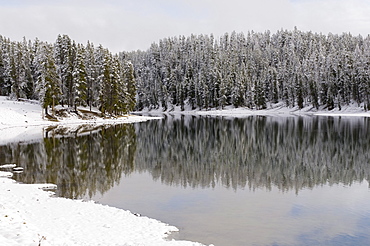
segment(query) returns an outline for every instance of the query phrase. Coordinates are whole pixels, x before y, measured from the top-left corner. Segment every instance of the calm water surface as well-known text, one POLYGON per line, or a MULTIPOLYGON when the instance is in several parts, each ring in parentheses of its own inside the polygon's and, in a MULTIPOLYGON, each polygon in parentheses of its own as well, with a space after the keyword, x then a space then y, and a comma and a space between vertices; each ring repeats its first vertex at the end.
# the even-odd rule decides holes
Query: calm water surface
POLYGON ((11 143, 0 147, 0 163, 17 163, 25 168, 24 173, 14 176, 18 181, 30 183, 50 182, 58 185, 57 195, 72 198, 92 199, 100 203, 126 209, 177 226, 181 231, 172 236, 177 239, 186 239, 219 246, 224 245, 370 245, 370 191, 369 187, 370 163, 370 118, 296 117, 251 117, 240 119, 182 116, 140 123, 90 129, 82 128, 72 133, 57 129, 46 129, 45 137, 41 140, 28 143, 11 143))

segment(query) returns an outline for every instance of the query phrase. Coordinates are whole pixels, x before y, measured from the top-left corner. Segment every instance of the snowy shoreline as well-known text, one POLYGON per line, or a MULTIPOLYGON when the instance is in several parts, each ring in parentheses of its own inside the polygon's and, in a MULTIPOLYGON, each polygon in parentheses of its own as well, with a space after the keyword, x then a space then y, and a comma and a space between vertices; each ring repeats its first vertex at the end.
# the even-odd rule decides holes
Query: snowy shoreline
POLYGON ((9 246, 14 245, 40 245, 44 246, 51 245, 152 245, 200 245, 202 244, 185 241, 166 240, 166 236, 172 232, 179 231, 176 227, 171 226, 150 218, 137 216, 128 211, 95 203, 91 201, 87 202, 80 200, 72 200, 64 198, 52 197, 53 192, 41 189, 55 189, 55 185, 51 184, 18 184, 13 180, 6 177, 11 177, 11 172, 0 171, 0 244, 9 246))
POLYGON ((102 119, 104 118, 94 117, 93 119, 85 120, 74 116, 70 116, 62 119, 58 119, 58 122, 48 120, 43 118, 43 111, 40 105, 35 103, 31 103, 26 101, 18 101, 8 100, 5 96, 0 96, 0 115, 3 117, 0 117, 0 130, 5 129, 19 127, 49 126, 55 126, 59 125, 64 126, 70 125, 93 124, 97 124, 101 125, 106 124, 113 124, 130 123, 146 121, 154 118, 151 117, 147 117, 131 115, 125 115, 120 117, 114 118, 110 118, 102 119))
POLYGON ((141 122, 157 118, 150 117, 130 115, 117 118, 105 119, 97 117, 89 120, 84 120, 74 116, 72 116, 61 119, 57 122, 51 121, 44 119, 42 113, 43 111, 41 107, 38 103, 23 101, 18 101, 8 100, 5 96, 0 96, 0 144, 5 144, 14 141, 29 141, 42 138, 43 134, 44 128, 49 127, 66 127, 72 129, 84 125, 97 126, 130 123, 141 122))
POLYGON ((300 109, 298 107, 290 108, 285 107, 283 103, 278 103, 274 104, 270 104, 266 109, 251 109, 242 107, 236 108, 232 106, 228 106, 223 109, 195 110, 191 110, 190 108, 186 108, 182 112, 180 107, 175 107, 168 110, 164 112, 163 108, 153 109, 150 110, 146 108, 144 110, 136 112, 137 114, 152 115, 162 115, 160 114, 169 115, 192 115, 215 116, 223 116, 239 118, 247 117, 252 116, 274 116, 278 117, 305 116, 330 116, 337 117, 341 116, 346 117, 370 117, 370 111, 366 111, 362 108, 354 105, 343 106, 340 110, 336 108, 330 111, 326 109, 322 108, 316 109, 311 106, 300 109))
MULTIPOLYGON (((166 236, 172 232, 179 230, 175 227, 168 225, 154 219, 136 216, 128 211, 89 202, 52 197, 53 192, 41 190, 43 188, 56 189, 54 184, 19 184, 11 179, 14 165, 4 163, 0 163, 0 231, 0 245, 7 245, 140 245, 200 245, 202 244, 185 241, 166 240, 166 236)), ((95 126, 139 122, 159 118, 132 115, 114 119, 95 118, 91 120, 82 120, 75 117, 70 117, 54 122, 42 119, 42 111, 40 105, 33 103, 7 100, 6 97, 0 97, 0 144, 6 144, 13 141, 30 141, 44 137, 44 127, 65 127, 74 128, 85 124, 95 126)), ((236 108, 228 107, 223 110, 196 111, 192 110, 181 111, 178 107, 169 112, 164 112, 160 109, 156 110, 136 112, 140 114, 200 115, 234 117, 246 117, 254 115, 275 116, 321 115, 359 117, 370 117, 370 113, 366 112, 360 108, 351 106, 338 110, 329 111, 306 108, 299 110, 295 108, 291 109, 284 108, 281 104, 276 104, 265 110, 254 110, 243 108, 236 108)))
MULTIPOLYGON (((137 216, 128 211, 116 208, 79 200, 72 200, 64 198, 53 197, 53 192, 41 189, 56 189, 56 184, 19 184, 11 178, 16 169, 14 169, 15 164, 0 163, 0 245, 33 245, 49 246, 68 245, 157 245, 184 245, 203 245, 195 242, 169 240, 165 239, 170 233, 178 231, 176 227, 168 225, 159 221, 142 216, 137 216)), ((55 122, 42 119, 42 111, 40 105, 34 103, 8 100, 4 97, 0 97, 0 144, 4 145, 10 142, 32 141, 44 138, 44 127, 67 127, 72 129, 82 125, 89 125, 96 126, 140 122, 156 118, 139 116, 127 116, 116 119, 108 119, 96 118, 92 120, 83 120, 71 117, 55 122)))

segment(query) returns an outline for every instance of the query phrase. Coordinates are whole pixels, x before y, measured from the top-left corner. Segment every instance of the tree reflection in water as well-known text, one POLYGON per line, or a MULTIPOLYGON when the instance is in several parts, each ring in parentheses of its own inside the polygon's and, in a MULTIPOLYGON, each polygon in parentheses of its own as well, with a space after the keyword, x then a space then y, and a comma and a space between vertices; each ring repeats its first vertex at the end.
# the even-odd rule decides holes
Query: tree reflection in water
POLYGON ((87 130, 82 127, 72 133, 63 131, 65 129, 52 129, 46 132, 46 136, 41 142, 29 143, 12 143, 5 146, 0 146, 0 161, 6 163, 14 162, 24 167, 25 171, 21 174, 15 176, 15 180, 26 183, 50 183, 57 184, 57 188, 56 195, 71 198, 78 198, 87 195, 91 198, 97 191, 103 193, 113 187, 115 182, 119 182, 122 174, 128 174, 134 170, 134 159, 136 148, 136 139, 135 130, 132 124, 124 124, 107 127, 101 127, 87 130))
POLYGON ((142 171, 149 170, 155 179, 160 179, 169 185, 196 186, 206 187, 214 186, 216 182, 220 182, 224 185, 235 189, 247 187, 252 188, 276 186, 283 191, 295 188, 296 192, 305 187, 313 188, 315 185, 340 183, 347 184, 365 179, 369 180, 370 168, 369 164, 370 156, 370 146, 369 135, 370 127, 368 118, 296 117, 283 118, 279 117, 252 117, 244 118, 188 117, 174 119, 170 117, 161 121, 152 121, 145 123, 137 124, 138 150, 144 150, 136 156, 135 169, 142 171))
POLYGON ((0 147, 0 163, 16 163, 26 168, 23 173, 15 176, 17 181, 28 183, 53 183, 58 185, 57 195, 72 198, 92 196, 97 192, 103 193, 120 181, 122 174, 128 174, 134 171, 149 171, 155 179, 159 179, 166 184, 196 187, 212 187, 219 182, 234 189, 248 187, 252 189, 275 186, 284 191, 294 189, 297 193, 302 188, 325 184, 342 183, 348 185, 355 181, 369 180, 370 168, 370 145, 369 136, 370 122, 368 118, 294 117, 285 118, 279 117, 262 117, 234 118, 181 116, 176 118, 168 117, 162 120, 154 120, 142 123, 118 125, 85 130, 84 126, 71 134, 55 129, 48 129, 46 136, 41 142, 21 143, 11 143, 0 147))

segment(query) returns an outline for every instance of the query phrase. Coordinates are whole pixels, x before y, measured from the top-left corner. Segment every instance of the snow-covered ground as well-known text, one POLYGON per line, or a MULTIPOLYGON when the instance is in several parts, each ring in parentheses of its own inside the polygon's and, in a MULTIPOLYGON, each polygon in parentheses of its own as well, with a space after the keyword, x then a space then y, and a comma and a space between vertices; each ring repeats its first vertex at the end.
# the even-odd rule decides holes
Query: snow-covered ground
POLYGON ((149 110, 147 108, 139 113, 152 114, 172 114, 195 115, 224 116, 235 117, 246 117, 255 115, 264 116, 280 116, 284 117, 291 116, 310 115, 333 116, 363 117, 370 117, 370 111, 366 112, 363 108, 356 105, 342 106, 341 111, 337 108, 330 111, 326 109, 321 108, 317 110, 311 106, 300 109, 298 107, 290 108, 285 107, 283 103, 277 103, 268 105, 267 109, 262 110, 258 110, 241 107, 237 108, 230 106, 225 107, 223 110, 214 109, 198 111, 187 108, 183 111, 181 111, 180 107, 175 107, 168 110, 165 113, 162 108, 149 110))
POLYGON ((146 121, 154 118, 151 117, 135 116, 133 115, 116 118, 106 119, 96 117, 90 120, 83 120, 72 115, 63 119, 59 119, 59 122, 50 121, 46 119, 43 119, 43 111, 38 103, 34 101, 20 101, 8 100, 5 96, 0 96, 0 144, 5 144, 11 141, 28 141, 43 138, 43 129, 48 126, 55 126, 72 128, 83 124, 98 125, 111 124, 130 123, 146 121))
MULTIPOLYGON (((55 188, 54 184, 19 184, 10 178, 16 170, 14 164, 0 163, 0 246, 11 246, 31 246, 88 245, 159 245, 202 245, 198 243, 183 241, 166 240, 166 236, 170 233, 179 230, 174 227, 153 219, 135 215, 128 211, 89 202, 53 197, 53 192, 44 190, 40 188, 55 188)), ((133 116, 122 117, 117 119, 105 119, 97 118, 87 121, 72 117, 53 122, 42 119, 42 111, 40 105, 35 102, 22 102, 8 100, 4 97, 0 97, 0 144, 5 144, 10 141, 27 141, 43 138, 43 128, 52 125, 66 126, 71 127, 82 124, 91 124, 95 125, 138 122, 153 119, 149 117, 133 116)))
POLYGON ((70 116, 59 120, 59 122, 56 122, 45 119, 43 119, 43 111, 38 103, 34 101, 20 101, 8 100, 7 97, 0 96, 0 129, 7 129, 19 127, 42 126, 58 125, 99 124, 131 123, 149 120, 153 118, 130 115, 117 118, 104 119, 102 118, 96 117, 90 120, 84 120, 77 117, 70 116))
POLYGON ((165 224, 156 220, 145 217, 135 215, 127 211, 90 202, 85 202, 81 200, 71 200, 63 198, 52 197, 52 192, 41 190, 41 188, 55 188, 54 184, 18 184, 13 180, 5 177, 13 175, 11 172, 0 171, 0 245, 9 246, 35 246, 40 245, 45 246, 72 245, 85 246, 102 245, 156 245, 160 246, 164 245, 177 245, 181 246, 190 245, 201 245, 201 244, 184 241, 165 240, 165 236, 169 233, 177 230, 177 228, 165 224))

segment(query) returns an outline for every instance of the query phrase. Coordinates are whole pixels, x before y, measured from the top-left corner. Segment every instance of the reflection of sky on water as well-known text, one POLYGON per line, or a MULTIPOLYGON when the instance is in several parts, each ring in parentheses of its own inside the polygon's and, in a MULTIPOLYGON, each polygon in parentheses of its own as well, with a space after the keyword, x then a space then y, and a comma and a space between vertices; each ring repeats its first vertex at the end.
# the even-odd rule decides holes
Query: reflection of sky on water
POLYGON ((289 212, 289 216, 293 217, 294 218, 299 218, 303 216, 307 210, 306 208, 300 205, 298 205, 294 204, 289 212))
POLYGON ((180 210, 184 210, 188 208, 189 207, 198 207, 200 203, 201 204, 208 203, 209 201, 209 197, 207 193, 201 193, 195 192, 197 193, 189 193, 185 198, 184 196, 180 194, 176 194, 167 201, 161 208, 161 209, 166 211, 170 213, 173 211, 175 212, 180 210))
POLYGON ((153 181, 151 175, 146 173, 134 173, 127 177, 122 178, 120 184, 109 191, 102 197, 94 197, 101 203, 106 203, 156 218, 179 227, 181 239, 189 239, 217 245, 233 245, 227 242, 229 238, 233 238, 235 245, 351 245, 360 245, 370 240, 370 193, 367 182, 355 183, 349 187, 341 185, 324 185, 309 189, 304 189, 297 194, 293 191, 283 192, 274 187, 269 191, 265 189, 231 191, 219 184, 214 188, 201 188, 197 189, 163 185, 160 181, 153 181), (201 227, 201 236, 198 232, 201 227), (140 186, 140 190, 134 188, 140 186))

